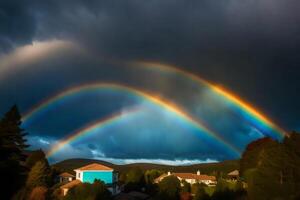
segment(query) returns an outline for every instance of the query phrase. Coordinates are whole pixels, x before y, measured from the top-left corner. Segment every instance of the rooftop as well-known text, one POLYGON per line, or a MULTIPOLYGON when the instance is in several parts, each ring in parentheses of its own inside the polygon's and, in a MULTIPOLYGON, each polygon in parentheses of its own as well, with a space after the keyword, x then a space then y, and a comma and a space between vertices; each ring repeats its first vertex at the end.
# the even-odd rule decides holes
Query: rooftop
POLYGON ((67 172, 63 172, 65 173, 62 173, 58 176, 63 177, 75 177, 75 176, 67 172))
POLYGON ((77 169, 75 169, 75 171, 78 170, 82 171, 89 170, 100 170, 109 171, 113 171, 113 169, 109 167, 96 163, 92 163, 92 164, 87 165, 77 169))
POLYGON ((81 181, 76 179, 77 180, 74 180, 66 184, 61 186, 60 188, 65 189, 69 189, 81 183, 81 181))
POLYGON ((176 176, 182 179, 188 179, 203 180, 210 180, 215 181, 216 179, 216 177, 215 176, 211 176, 203 174, 204 175, 199 175, 191 173, 173 173, 172 175, 176 176))
POLYGON ((235 170, 229 173, 228 172, 228 176, 239 176, 239 171, 237 170, 235 170))

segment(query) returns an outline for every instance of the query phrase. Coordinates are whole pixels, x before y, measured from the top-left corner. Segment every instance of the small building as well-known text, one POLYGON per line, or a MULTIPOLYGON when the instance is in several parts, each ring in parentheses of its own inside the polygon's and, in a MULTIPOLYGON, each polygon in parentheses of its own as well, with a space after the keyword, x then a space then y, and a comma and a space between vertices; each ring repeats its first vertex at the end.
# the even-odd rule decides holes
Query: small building
POLYGON ((209 186, 213 186, 217 184, 216 178, 215 176, 211 176, 199 173, 201 172, 199 171, 196 172, 198 173, 173 173, 169 172, 166 174, 161 175, 161 176, 156 179, 155 178, 155 183, 158 183, 164 179, 165 177, 170 176, 172 175, 177 177, 180 181, 184 180, 189 183, 192 184, 199 183, 203 183, 209 186))
POLYGON ((95 179, 100 180, 104 182, 112 193, 112 194, 116 194, 117 192, 117 188, 118 174, 111 168, 97 163, 93 163, 74 170, 76 173, 76 180, 74 180, 70 182, 65 185, 61 186, 61 188, 63 191, 63 195, 66 195, 69 189, 80 183, 94 183, 95 179))
POLYGON ((73 181, 75 178, 75 176, 67 172, 63 172, 65 173, 60 173, 62 174, 58 175, 59 183, 67 183, 73 181))
POLYGON ((239 171, 238 170, 234 170, 234 171, 229 172, 227 175, 230 180, 238 180, 239 178, 239 171))

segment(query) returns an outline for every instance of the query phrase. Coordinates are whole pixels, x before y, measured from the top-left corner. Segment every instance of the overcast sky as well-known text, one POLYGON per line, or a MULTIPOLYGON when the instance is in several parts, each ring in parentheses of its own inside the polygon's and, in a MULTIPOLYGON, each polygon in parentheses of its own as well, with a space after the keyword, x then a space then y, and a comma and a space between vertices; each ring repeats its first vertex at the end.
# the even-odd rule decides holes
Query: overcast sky
MULTIPOLYGON (((56 0, 49 1, 27 0, 5 0, 0 2, 0 114, 5 112, 16 102, 23 114, 45 99, 69 87, 92 82, 113 82, 140 88, 178 103, 197 119, 202 120, 215 132, 242 151, 249 142, 265 135, 270 136, 258 121, 253 122, 236 108, 220 99, 204 85, 198 85, 183 77, 170 73, 129 66, 125 63, 144 61, 168 64, 186 70, 215 84, 225 87, 252 105, 279 126, 286 130, 300 130, 299 118, 300 114, 300 1, 296 0, 189 0, 150 0, 146 1, 136 0, 83 1, 77 0, 68 1, 56 0)), ((224 152, 222 145, 202 136, 198 131, 167 111, 159 109, 153 104, 126 92, 103 90, 105 91, 93 91, 71 97, 51 106, 24 124, 29 133, 29 138, 33 148, 41 147, 46 150, 58 141, 89 123, 130 107, 139 107, 140 111, 113 126, 108 127, 66 146, 52 159, 56 161, 71 157, 81 157, 115 159, 155 159, 158 163, 163 159, 171 162, 179 160, 222 160, 236 158, 231 152, 224 152), (184 144, 182 137, 187 139, 184 144), (210 141, 212 146, 206 146, 210 141)))

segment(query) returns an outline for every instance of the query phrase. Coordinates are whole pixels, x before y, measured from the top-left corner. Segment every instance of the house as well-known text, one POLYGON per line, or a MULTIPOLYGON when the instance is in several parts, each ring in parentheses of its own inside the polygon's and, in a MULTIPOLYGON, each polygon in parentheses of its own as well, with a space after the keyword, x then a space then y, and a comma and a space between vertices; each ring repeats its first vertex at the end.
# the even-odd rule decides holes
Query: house
POLYGON ((235 181, 239 179, 239 171, 238 170, 234 170, 234 171, 229 172, 227 175, 229 179, 235 181))
POLYGON ((173 173, 169 172, 166 174, 164 174, 159 177, 155 179, 155 183, 158 183, 164 179, 165 177, 170 176, 176 176, 180 181, 184 180, 189 183, 192 184, 199 183, 203 183, 209 186, 213 186, 216 185, 216 177, 214 176, 210 176, 203 174, 200 173, 200 171, 197 171, 197 173, 173 173))
POLYGON ((59 183, 66 183, 70 182, 74 180, 75 176, 67 172, 63 172, 65 173, 62 173, 59 175, 58 176, 59 183))
POLYGON ((118 180, 118 174, 111 168, 97 163, 93 163, 74 170, 76 173, 76 179, 60 187, 63 191, 63 195, 66 195, 69 189, 81 183, 93 183, 96 179, 99 180, 103 181, 107 186, 110 191, 114 194, 118 193, 117 192, 117 186, 116 184, 118 180))

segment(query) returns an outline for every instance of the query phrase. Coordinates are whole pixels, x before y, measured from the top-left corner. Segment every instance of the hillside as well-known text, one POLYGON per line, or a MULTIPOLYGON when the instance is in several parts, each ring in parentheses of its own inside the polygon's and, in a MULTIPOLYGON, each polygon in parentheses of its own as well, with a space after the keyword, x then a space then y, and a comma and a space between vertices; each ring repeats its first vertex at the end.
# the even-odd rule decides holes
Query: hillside
POLYGON ((185 166, 172 166, 156 164, 146 163, 138 163, 122 165, 117 165, 107 162, 99 160, 87 159, 70 159, 59 162, 53 165, 52 166, 59 171, 64 172, 62 171, 67 171, 71 173, 74 173, 73 169, 74 169, 93 163, 98 163, 111 167, 120 172, 124 172, 133 167, 138 167, 142 169, 142 170, 157 169, 165 171, 180 172, 190 172, 194 173, 198 170, 199 170, 203 173, 209 174, 215 171, 227 173, 235 169, 239 169, 239 162, 238 160, 234 160, 226 161, 218 163, 213 163, 197 164, 185 166))

